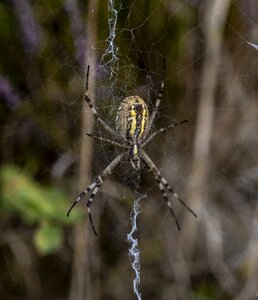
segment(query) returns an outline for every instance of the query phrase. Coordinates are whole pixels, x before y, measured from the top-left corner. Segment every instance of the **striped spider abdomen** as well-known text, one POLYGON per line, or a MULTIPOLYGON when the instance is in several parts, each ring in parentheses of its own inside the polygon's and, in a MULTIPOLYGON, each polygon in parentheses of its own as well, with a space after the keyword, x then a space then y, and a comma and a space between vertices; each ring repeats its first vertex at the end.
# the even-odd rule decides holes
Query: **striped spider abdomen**
POLYGON ((116 120, 116 129, 119 134, 128 141, 133 141, 135 142, 141 138, 142 138, 147 128, 149 120, 149 115, 148 108, 145 102, 141 97, 137 96, 131 96, 124 99, 121 104, 118 110, 116 120))

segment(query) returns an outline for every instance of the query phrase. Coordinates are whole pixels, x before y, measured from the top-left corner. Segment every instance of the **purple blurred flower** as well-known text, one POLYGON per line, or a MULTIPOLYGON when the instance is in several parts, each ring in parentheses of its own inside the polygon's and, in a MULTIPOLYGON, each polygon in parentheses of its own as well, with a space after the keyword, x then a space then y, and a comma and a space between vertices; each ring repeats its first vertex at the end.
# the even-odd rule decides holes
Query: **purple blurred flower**
POLYGON ((6 102, 6 103, 9 108, 13 108, 18 105, 20 101, 19 97, 15 91, 14 90, 9 81, 2 76, 0 74, 0 98, 3 98, 6 102))
POLYGON ((85 33, 82 18, 81 18, 76 0, 66 0, 65 3, 65 8, 70 18, 71 26, 71 30, 73 35, 74 43, 76 54, 75 53, 76 59, 77 61, 80 66, 80 67, 83 71, 85 67, 85 51, 86 47, 85 42, 85 33))
POLYGON ((29 54, 34 55, 37 51, 40 44, 41 36, 41 32, 40 27, 37 22, 32 8, 30 2, 27 0, 12 0, 15 12, 19 20, 21 28, 21 34, 23 41, 25 49, 25 51, 29 52, 29 54))

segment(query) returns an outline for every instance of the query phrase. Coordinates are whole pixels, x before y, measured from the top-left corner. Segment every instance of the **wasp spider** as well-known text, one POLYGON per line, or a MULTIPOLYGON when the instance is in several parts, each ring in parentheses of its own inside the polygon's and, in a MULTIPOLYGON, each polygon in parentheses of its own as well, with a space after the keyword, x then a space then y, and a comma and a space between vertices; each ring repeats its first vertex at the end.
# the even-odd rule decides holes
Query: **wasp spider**
POLYGON ((87 204, 88 212, 91 226, 95 234, 97 235, 91 216, 91 206, 96 195, 104 181, 111 175, 113 170, 123 161, 129 161, 134 169, 140 170, 141 162, 147 167, 157 182, 159 189, 176 223, 178 230, 180 230, 179 224, 168 197, 168 192, 184 206, 193 216, 198 217, 190 207, 183 201, 169 184, 167 180, 162 176, 160 171, 143 149, 158 133, 164 132, 171 128, 187 122, 187 120, 171 124, 154 132, 151 133, 151 129, 157 113, 157 110, 160 104, 164 88, 164 82, 161 83, 154 109, 149 116, 148 108, 144 100, 138 96, 131 96, 124 99, 121 104, 118 110, 116 120, 116 132, 111 128, 101 119, 88 93, 89 69, 89 65, 87 69, 86 82, 85 101, 87 102, 92 112, 95 116, 98 122, 102 124, 103 127, 116 141, 87 133, 87 135, 97 140, 106 142, 120 148, 121 152, 104 170, 93 182, 93 183, 84 189, 77 198, 68 211, 67 216, 68 216, 73 208, 86 194, 91 193, 87 204))

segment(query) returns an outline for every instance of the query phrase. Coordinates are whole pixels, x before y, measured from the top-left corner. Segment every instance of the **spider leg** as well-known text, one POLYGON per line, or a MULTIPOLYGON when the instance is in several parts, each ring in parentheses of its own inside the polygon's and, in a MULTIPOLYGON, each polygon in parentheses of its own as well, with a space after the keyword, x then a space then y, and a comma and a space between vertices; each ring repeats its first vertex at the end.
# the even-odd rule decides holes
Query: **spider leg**
POLYGON ((103 180, 101 176, 98 176, 97 181, 97 183, 94 189, 93 190, 91 195, 87 203, 88 213, 90 221, 91 226, 96 236, 97 236, 97 233, 93 224, 93 222, 91 212, 91 206, 97 193, 99 190, 103 182, 103 180))
POLYGON ((149 170, 153 175, 157 182, 160 190, 164 198, 171 213, 174 218, 178 228, 180 231, 180 227, 174 212, 172 208, 171 202, 169 200, 166 192, 166 188, 169 192, 171 192, 175 199, 176 198, 193 216, 197 217, 197 216, 190 207, 187 206, 187 205, 178 195, 168 183, 166 179, 162 176, 160 172, 156 166, 152 161, 148 155, 142 150, 141 151, 140 156, 149 169, 149 170))
POLYGON ((96 236, 98 234, 97 233, 93 224, 91 213, 91 206, 93 202, 96 195, 104 181, 110 176, 112 172, 119 164, 122 160, 124 156, 124 154, 120 154, 112 161, 96 179, 93 183, 84 189, 77 198, 69 209, 67 213, 68 217, 71 211, 78 202, 88 193, 92 191, 92 192, 88 201, 87 200, 88 213, 91 225, 92 228, 96 236))
POLYGON ((99 115, 88 93, 88 89, 89 75, 90 66, 88 64, 86 76, 85 94, 84 96, 85 100, 89 106, 92 112, 95 116, 98 122, 101 123, 104 129, 113 136, 121 139, 117 133, 110 127, 106 124, 106 123, 99 115))
POLYGON ((67 217, 69 217, 70 213, 76 204, 88 193, 98 184, 94 181, 91 185, 85 188, 76 199, 69 209, 67 213, 67 217))
POLYGON ((162 81, 161 84, 156 101, 155 106, 150 117, 149 123, 147 129, 145 133, 145 137, 147 136, 149 132, 152 127, 154 121, 158 111, 158 108, 160 104, 163 94, 164 90, 164 81, 162 81))
POLYGON ((164 177, 163 178, 159 172, 159 175, 157 176, 159 176, 161 181, 167 189, 174 197, 175 198, 195 217, 197 217, 196 213, 184 202, 174 190, 168 183, 166 179, 164 177))
POLYGON ((180 226, 176 216, 172 207, 171 203, 168 198, 167 194, 165 190, 165 188, 163 184, 158 177, 159 176, 155 176, 154 172, 150 169, 150 171, 154 176, 159 187, 159 189, 161 192, 164 199, 165 200, 168 207, 174 219, 178 229, 180 232, 180 226))
POLYGON ((161 128, 158 130, 154 132, 142 143, 142 147, 143 147, 153 139, 157 134, 162 133, 172 128, 185 123, 189 121, 187 120, 182 120, 184 121, 177 122, 169 125, 165 127, 161 128))
POLYGON ((128 148, 124 145, 120 143, 114 141, 110 139, 105 138, 98 136, 95 135, 90 133, 87 133, 85 134, 92 138, 98 140, 109 143, 110 144, 118 147, 127 149, 128 148))

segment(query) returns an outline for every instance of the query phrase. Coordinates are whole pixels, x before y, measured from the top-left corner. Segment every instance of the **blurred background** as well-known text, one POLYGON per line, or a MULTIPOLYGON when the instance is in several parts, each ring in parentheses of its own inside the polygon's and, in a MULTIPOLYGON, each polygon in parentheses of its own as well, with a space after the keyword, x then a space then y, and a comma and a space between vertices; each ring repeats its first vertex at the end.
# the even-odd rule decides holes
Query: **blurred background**
POLYGON ((137 299, 133 293, 133 279, 126 237, 130 230, 130 214, 135 197, 140 194, 147 196, 141 202, 141 212, 138 217, 138 233, 141 262, 141 280, 140 291, 143 299, 192 299, 196 300, 215 299, 258 300, 258 164, 257 160, 258 140, 258 50, 247 42, 258 44, 258 3, 254 0, 160 0, 119 1, 75 0, 3 0, 0 4, 0 120, 1 124, 0 217, 0 299, 137 299), (126 163, 116 169, 95 198, 92 213, 99 236, 95 236, 90 227, 84 199, 66 218, 67 211, 80 191, 86 187, 108 164, 118 152, 113 147, 93 141, 84 134, 92 131, 101 136, 106 135, 83 101, 86 65, 91 66, 89 91, 103 119, 114 128, 117 108, 125 96, 137 94, 146 100, 151 110, 154 104, 161 81, 165 81, 165 92, 153 130, 177 121, 188 119, 188 123, 158 136, 146 147, 146 151, 181 197, 198 215, 197 220, 171 197, 181 227, 178 231, 154 180, 145 169, 140 178, 126 163))

